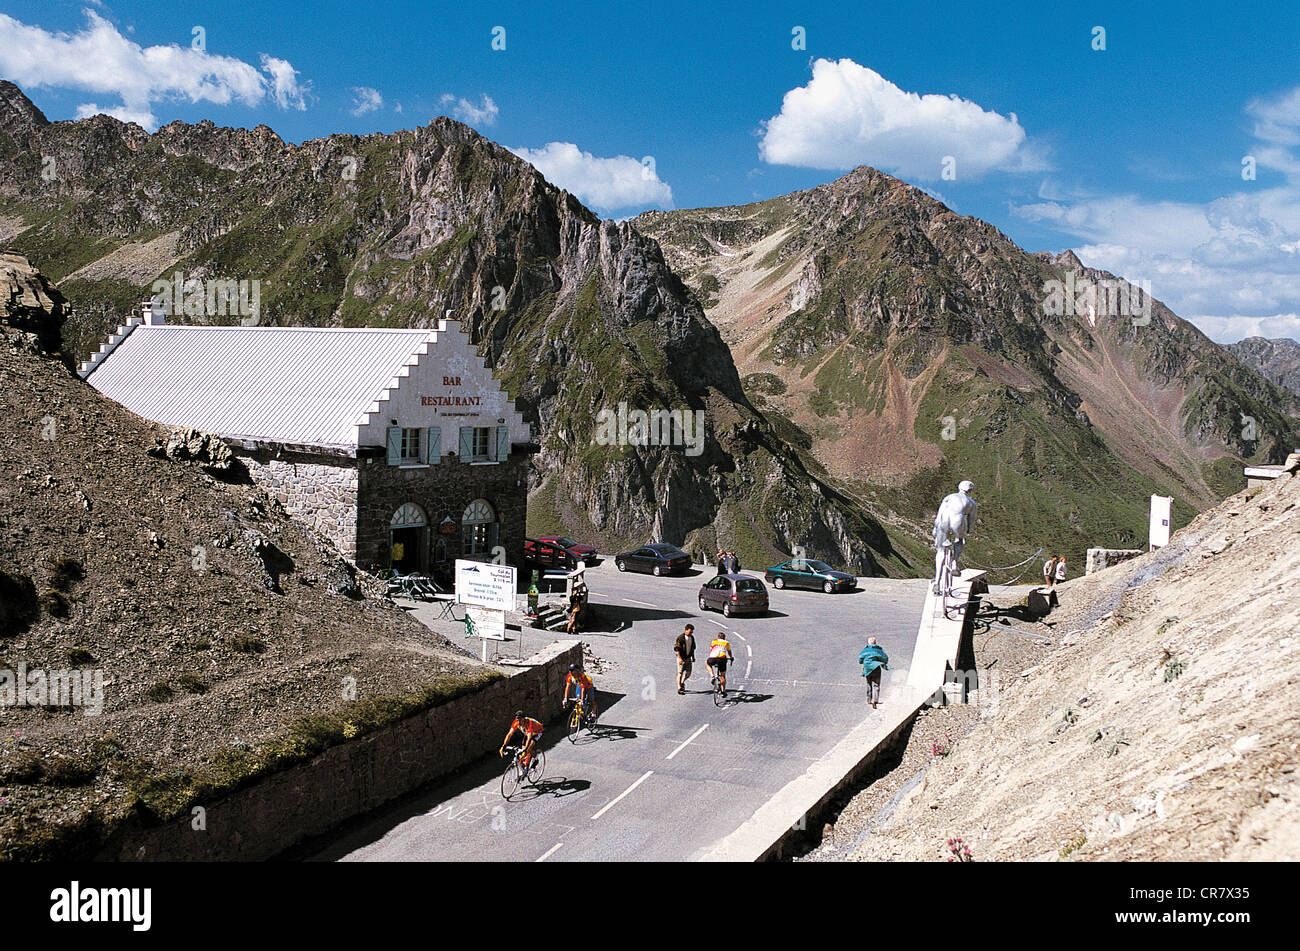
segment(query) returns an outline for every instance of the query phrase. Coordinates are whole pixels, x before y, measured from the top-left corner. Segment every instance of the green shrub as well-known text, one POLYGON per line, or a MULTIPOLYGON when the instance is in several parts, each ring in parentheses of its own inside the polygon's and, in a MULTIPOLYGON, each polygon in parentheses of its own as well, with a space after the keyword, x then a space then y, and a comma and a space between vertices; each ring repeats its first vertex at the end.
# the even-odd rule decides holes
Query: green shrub
POLYGON ((247 653, 263 653, 268 647, 262 639, 253 635, 242 634, 235 637, 231 646, 236 652, 247 653))
POLYGON ((76 559, 68 557, 60 557, 51 561, 51 568, 52 572, 50 585, 53 589, 65 593, 69 591, 73 584, 82 580, 85 576, 85 572, 81 563, 76 559))
POLYGON ((48 615, 58 618, 67 618, 70 613, 70 605, 68 599, 60 592, 51 588, 45 590, 40 596, 39 601, 42 608, 48 615))
POLYGON ((179 686, 188 692, 194 694, 201 694, 206 693, 209 689, 209 685, 199 676, 192 674, 184 674, 178 678, 177 682, 179 686))
POLYGON ((93 781, 98 773, 98 765, 90 757, 53 755, 47 759, 43 765, 43 781, 49 785, 71 787, 87 785, 93 781))
POLYGON ((39 753, 32 751, 18 755, 11 764, 0 771, 0 782, 7 784, 35 784, 41 780, 43 773, 43 761, 39 753))

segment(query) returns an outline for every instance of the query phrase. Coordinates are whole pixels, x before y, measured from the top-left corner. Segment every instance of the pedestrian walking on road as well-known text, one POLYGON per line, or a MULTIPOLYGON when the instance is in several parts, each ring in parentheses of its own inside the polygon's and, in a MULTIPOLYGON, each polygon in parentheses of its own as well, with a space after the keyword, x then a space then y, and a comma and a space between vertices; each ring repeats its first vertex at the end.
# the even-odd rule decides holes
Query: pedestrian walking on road
POLYGON ((731 573, 740 573, 742 570, 741 564, 735 551, 729 552, 730 557, 731 573))
POLYGON ((1057 563, 1054 574, 1054 580, 1057 582, 1065 582, 1067 575, 1066 562, 1063 556, 1057 556, 1057 563))
POLYGON ((717 574, 721 575, 727 572, 726 561, 727 561, 726 557, 727 553, 721 548, 719 548, 716 556, 717 574))
POLYGON ((678 695, 686 693, 685 685, 691 674, 695 655, 695 647, 694 628, 693 624, 687 624, 683 633, 676 638, 673 649, 677 660, 678 669, 677 678, 678 695))
POLYGON ((1058 558, 1054 556, 1047 561, 1043 567, 1043 571, 1044 585, 1050 589, 1054 583, 1058 558))
POLYGON ((877 643, 877 637, 869 636, 867 645, 859 655, 858 661, 863 667, 863 675, 867 680, 868 694, 867 698, 873 709, 877 708, 880 697, 880 688, 883 670, 888 669, 888 655, 877 643))

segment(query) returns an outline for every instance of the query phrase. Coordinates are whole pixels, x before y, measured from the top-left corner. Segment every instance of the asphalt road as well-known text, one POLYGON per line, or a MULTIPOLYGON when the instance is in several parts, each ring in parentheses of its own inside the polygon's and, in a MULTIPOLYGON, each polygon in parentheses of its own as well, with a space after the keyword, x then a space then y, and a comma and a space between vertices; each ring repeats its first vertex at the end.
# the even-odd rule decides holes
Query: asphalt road
MULTIPOLYGON (((713 570, 678 579, 618 573, 611 561, 587 570, 592 603, 609 622, 581 636, 610 668, 594 677, 602 709, 599 726, 570 744, 560 722, 550 724, 542 743, 547 759, 544 780, 504 801, 498 785, 505 762, 491 756, 451 780, 430 787, 354 823, 319 845, 314 860, 451 861, 688 860, 725 836, 865 718, 885 714, 892 684, 905 682, 925 596, 926 581, 865 579, 852 595, 769 589, 772 611, 768 617, 727 619, 698 608, 697 591, 713 570), (727 680, 739 696, 722 708, 714 706, 703 662, 710 638, 725 626, 737 658, 727 680), (869 633, 876 635, 891 657, 879 712, 869 709, 856 658, 869 633), (676 693, 672 642, 688 621, 696 625, 697 663, 685 697, 676 693)), ((538 631, 525 631, 525 651, 543 646, 538 631)))

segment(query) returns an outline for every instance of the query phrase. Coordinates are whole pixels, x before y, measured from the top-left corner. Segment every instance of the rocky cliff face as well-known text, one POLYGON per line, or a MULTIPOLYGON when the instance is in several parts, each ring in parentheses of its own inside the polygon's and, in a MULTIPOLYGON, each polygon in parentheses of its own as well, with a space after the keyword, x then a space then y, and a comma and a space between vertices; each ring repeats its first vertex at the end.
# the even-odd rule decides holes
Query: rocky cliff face
MULTIPOLYGON (((104 116, 0 131, 0 199, 26 225, 12 241, 58 278, 79 307, 64 329, 74 353, 86 354, 148 288, 140 263, 171 249, 157 276, 260 281, 261 322, 327 326, 428 326, 449 309, 461 317, 536 429, 540 444, 531 513, 534 530, 553 526, 591 536, 606 549, 654 536, 704 550, 725 542, 758 562, 794 545, 865 572, 914 570, 866 510, 822 481, 746 397, 727 347, 654 243, 629 224, 606 223, 509 152, 448 118, 396 135, 334 136, 288 147, 264 127, 250 132, 173 123, 152 135, 104 116), (688 455, 682 446, 601 445, 594 439, 597 414, 624 403, 631 409, 673 409, 704 413, 706 436, 700 455, 688 455), (58 177, 46 181, 30 152, 54 156, 58 177)), ((232 322, 242 316, 206 315, 194 319, 232 322)))
POLYGON ((0 252, 0 322, 20 331, 41 349, 49 353, 57 353, 62 346, 61 325, 70 313, 69 305, 61 293, 22 255, 11 252, 0 252))
POLYGON ((836 483, 874 508, 917 521, 958 478, 969 476, 983 492, 984 537, 1003 540, 1002 552, 973 549, 976 556, 1012 558, 1044 545, 1081 563, 1087 546, 1129 547, 1144 530, 1148 494, 1174 495, 1179 524, 1241 483, 1240 460, 1281 459, 1297 437, 1289 396, 1244 367, 1161 304, 1106 273, 1084 268, 1073 254, 1031 256, 986 222, 957 215, 936 200, 878 171, 861 168, 830 184, 752 205, 643 214, 632 223, 660 241, 668 261, 708 302, 707 312, 733 350, 748 394, 795 443, 801 434, 836 483), (1254 439, 1242 419, 1255 419, 1254 439))
POLYGON ((1300 344, 1288 338, 1270 339, 1258 337, 1248 337, 1225 348, 1245 364, 1288 392, 1300 397, 1300 344))

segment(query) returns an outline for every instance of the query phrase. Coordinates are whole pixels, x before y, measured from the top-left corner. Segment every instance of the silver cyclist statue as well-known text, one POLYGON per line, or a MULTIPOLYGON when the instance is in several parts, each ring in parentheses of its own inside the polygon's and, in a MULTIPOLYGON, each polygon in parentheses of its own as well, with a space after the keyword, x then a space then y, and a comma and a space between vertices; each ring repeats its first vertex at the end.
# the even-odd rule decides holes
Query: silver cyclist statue
POLYGON ((958 562, 966 540, 975 524, 978 505, 969 495, 975 486, 968 479, 959 483, 957 492, 947 495, 941 502, 934 522, 933 539, 936 550, 936 570, 932 589, 934 594, 946 596, 951 593, 953 577, 959 577, 958 562))

